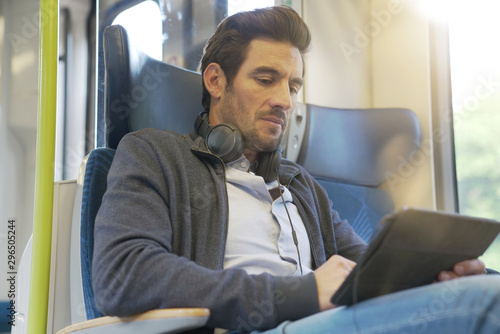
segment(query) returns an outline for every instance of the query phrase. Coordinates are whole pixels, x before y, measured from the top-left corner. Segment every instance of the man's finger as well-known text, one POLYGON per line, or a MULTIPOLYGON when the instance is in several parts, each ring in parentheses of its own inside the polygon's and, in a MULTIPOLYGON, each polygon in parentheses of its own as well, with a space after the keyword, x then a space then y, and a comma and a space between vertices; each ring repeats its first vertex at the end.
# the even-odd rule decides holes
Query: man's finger
POLYGON ((480 274, 484 273, 485 267, 485 263, 478 259, 472 259, 474 260, 469 260, 458 263, 454 266, 453 271, 456 275, 461 276, 480 274))
POLYGON ((438 274, 438 281, 445 281, 457 278, 458 276, 458 275, 451 271, 443 271, 438 274))

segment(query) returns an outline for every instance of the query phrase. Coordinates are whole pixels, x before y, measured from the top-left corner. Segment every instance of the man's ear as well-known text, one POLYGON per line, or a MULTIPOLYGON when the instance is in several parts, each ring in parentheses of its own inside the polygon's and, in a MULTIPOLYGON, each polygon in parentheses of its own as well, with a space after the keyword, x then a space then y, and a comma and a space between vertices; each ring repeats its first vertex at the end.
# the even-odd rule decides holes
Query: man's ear
POLYGON ((219 99, 222 95, 223 90, 226 84, 226 80, 225 75, 222 69, 219 64, 215 63, 210 63, 207 67, 204 72, 203 79, 207 90, 210 94, 212 98, 219 99))

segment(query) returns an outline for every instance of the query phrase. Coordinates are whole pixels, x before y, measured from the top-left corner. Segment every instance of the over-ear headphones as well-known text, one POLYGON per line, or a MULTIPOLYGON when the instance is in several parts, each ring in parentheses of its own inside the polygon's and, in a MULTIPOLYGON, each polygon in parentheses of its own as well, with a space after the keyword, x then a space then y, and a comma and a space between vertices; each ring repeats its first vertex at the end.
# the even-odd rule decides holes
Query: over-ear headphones
MULTIPOLYGON (((197 117, 195 123, 195 129, 199 135, 205 139, 206 146, 211 152, 219 157, 225 163, 231 162, 239 158, 243 154, 244 142, 243 137, 239 129, 235 125, 225 123, 219 124, 213 127, 209 124, 207 112, 202 112, 197 117)), ((279 146, 274 152, 265 152, 259 154, 259 159, 257 168, 255 174, 264 178, 266 183, 275 181, 280 167, 282 150, 279 146)))

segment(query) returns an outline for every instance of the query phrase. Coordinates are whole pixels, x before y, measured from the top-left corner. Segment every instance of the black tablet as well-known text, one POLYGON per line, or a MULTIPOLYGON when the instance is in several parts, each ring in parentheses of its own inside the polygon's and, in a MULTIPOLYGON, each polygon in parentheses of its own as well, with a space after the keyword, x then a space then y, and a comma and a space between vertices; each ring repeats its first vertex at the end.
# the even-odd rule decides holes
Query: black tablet
POLYGON ((411 208, 405 208, 400 211, 383 218, 379 224, 372 239, 357 265, 346 279, 332 298, 331 302, 336 305, 348 305, 368 299, 394 292, 431 283, 437 278, 438 273, 444 270, 450 270, 456 263, 481 256, 500 232, 500 223, 493 220, 472 217, 442 212, 411 208))

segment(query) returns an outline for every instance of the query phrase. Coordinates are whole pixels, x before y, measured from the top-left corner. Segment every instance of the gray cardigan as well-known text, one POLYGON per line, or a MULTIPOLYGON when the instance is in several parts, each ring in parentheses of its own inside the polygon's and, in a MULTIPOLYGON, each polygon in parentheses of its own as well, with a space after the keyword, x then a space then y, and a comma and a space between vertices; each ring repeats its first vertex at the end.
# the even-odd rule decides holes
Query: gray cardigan
MULTIPOLYGON (((149 129, 126 135, 120 142, 108 176, 108 188, 95 222, 95 241, 92 273, 94 293, 98 309, 104 314, 122 316, 152 309, 178 307, 207 307, 212 311, 207 326, 243 331, 272 328, 285 320, 295 320, 317 312, 319 308, 315 279, 313 273, 300 277, 276 277, 268 274, 248 275, 244 270, 235 268, 223 270, 228 217, 228 201, 225 183, 225 167, 221 160, 208 151, 202 138, 193 134, 181 136, 171 132, 154 129, 149 129)), ((280 169, 280 182, 288 187, 305 225, 310 242, 314 269, 335 253, 356 261, 366 246, 347 222, 340 219, 333 209, 324 189, 299 165, 283 159, 280 169)))

